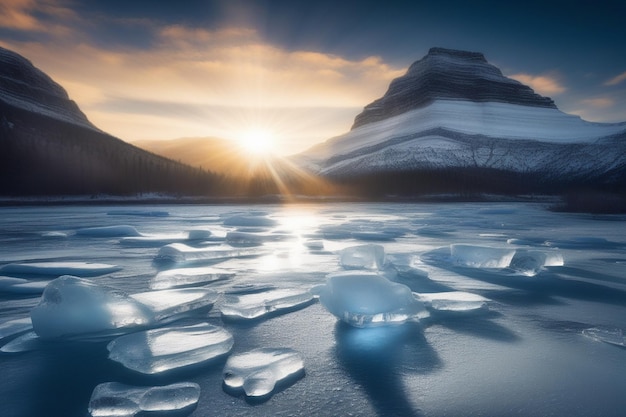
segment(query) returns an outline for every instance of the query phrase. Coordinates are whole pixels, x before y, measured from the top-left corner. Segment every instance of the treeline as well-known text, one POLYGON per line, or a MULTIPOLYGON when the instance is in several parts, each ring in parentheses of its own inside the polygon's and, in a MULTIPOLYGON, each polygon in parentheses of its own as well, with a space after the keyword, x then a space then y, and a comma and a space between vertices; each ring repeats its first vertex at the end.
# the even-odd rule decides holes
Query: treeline
POLYGON ((228 183, 222 176, 173 161, 142 150, 104 133, 0 104, 0 194, 17 196, 32 195, 75 195, 98 194, 128 195, 150 192, 159 192, 183 195, 220 195, 228 189, 228 183))
POLYGON ((480 194, 493 194, 507 196, 530 194, 559 195, 574 194, 579 190, 593 189, 607 194, 626 195, 625 174, 616 172, 611 176, 578 178, 574 177, 556 177, 547 173, 523 173, 489 168, 469 167, 459 167, 457 168, 410 170, 386 171, 350 176, 330 178, 340 187, 350 190, 357 196, 368 199, 375 199, 399 197, 415 197, 432 194, 453 194, 468 198, 480 194))

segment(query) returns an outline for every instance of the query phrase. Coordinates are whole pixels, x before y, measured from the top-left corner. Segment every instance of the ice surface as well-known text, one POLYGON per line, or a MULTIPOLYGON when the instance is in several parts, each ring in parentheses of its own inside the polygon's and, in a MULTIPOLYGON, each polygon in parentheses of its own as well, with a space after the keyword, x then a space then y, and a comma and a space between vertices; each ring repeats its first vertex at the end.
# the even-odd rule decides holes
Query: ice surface
POLYGON ((9 337, 24 333, 32 330, 32 322, 29 316, 24 318, 14 319, 6 321, 0 324, 0 340, 9 337))
POLYGON ((65 337, 81 339, 90 339, 105 338, 149 327, 189 315, 197 310, 210 308, 220 295, 211 289, 201 288, 173 289, 147 292, 130 295, 122 291, 87 280, 71 276, 63 276, 50 282, 44 291, 41 301, 30 311, 34 330, 43 339, 51 339, 65 337))
POLYGON ((235 295, 228 295, 224 297, 221 307, 222 316, 231 319, 257 319, 270 314, 275 314, 307 305, 313 300, 313 295, 306 289, 284 288, 237 296, 235 295))
POLYGON ((260 227, 270 227, 274 226, 278 223, 274 220, 264 216, 240 215, 235 215, 225 218, 223 221, 223 225, 228 226, 260 227))
POLYGON ((547 251, 533 250, 517 249, 510 263, 510 268, 511 268, 525 275, 534 276, 546 267, 553 266, 564 266, 564 260, 562 254, 556 251, 547 251))
POLYGON ((66 232, 56 231, 48 231, 50 232, 45 232, 40 235, 44 238, 55 239, 64 239, 68 237, 68 235, 66 232))
POLYGON ((223 269, 208 267, 197 267, 195 268, 180 268, 162 271, 157 274, 150 282, 150 288, 156 290, 188 286, 200 284, 204 284, 219 280, 232 278, 236 274, 223 269))
POLYGON ((46 339, 106 332, 114 333, 126 329, 138 328, 152 324, 154 320, 154 315, 151 309, 123 292, 109 287, 99 285, 88 280, 72 276, 63 276, 50 282, 44 291, 40 303, 31 310, 31 316, 34 330, 41 338, 46 339))
POLYGON ((16 294, 33 295, 37 295, 42 293, 49 282, 50 281, 25 281, 27 282, 19 283, 0 288, 0 292, 4 292, 16 294))
POLYGON ((229 352, 233 345, 233 336, 223 328, 203 323, 194 325, 154 329, 138 332, 122 336, 110 342, 107 347, 109 351, 109 358, 134 371, 145 374, 157 374, 202 363, 218 357, 229 352))
POLYGON ((90 277, 102 275, 118 271, 122 269, 121 267, 114 265, 100 263, 80 262, 34 262, 32 263, 12 263, 0 267, 0 272, 10 274, 24 274, 52 276, 71 275, 82 277, 90 277))
POLYGON ((591 338, 595 340, 622 347, 626 347, 626 337, 625 337, 622 329, 616 328, 591 328, 583 330, 582 334, 587 337, 591 338))
POLYGON ((169 216, 169 212, 165 211, 157 210, 112 210, 107 212, 107 215, 116 216, 116 215, 123 216, 131 216, 152 217, 165 217, 169 216))
POLYGON ((104 226, 84 228, 78 229, 75 233, 80 236, 99 237, 113 237, 136 236, 141 236, 141 235, 134 226, 126 225, 113 225, 109 226, 104 226))
POLYGON ((0 349, 0 351, 4 353, 18 353, 32 351, 41 349, 43 345, 41 338, 33 331, 29 331, 24 334, 20 335, 4 345, 0 349))
POLYGON ((321 240, 307 240, 302 244, 306 247, 311 250, 323 250, 324 248, 324 242, 321 240))
POLYGON ((277 383, 304 371, 304 363, 302 357, 297 351, 286 348, 260 348, 244 353, 231 355, 226 362, 223 372, 223 378, 226 386, 235 390, 243 389, 247 397, 259 397, 271 394, 277 383))
POLYGON ((88 410, 92 417, 131 417, 143 412, 153 412, 164 413, 177 411, 176 415, 182 417, 181 410, 192 411, 197 404, 200 394, 200 388, 198 384, 189 382, 183 382, 163 386, 147 387, 133 386, 115 382, 108 382, 97 385, 92 393, 88 410))
POLYGON ((330 274, 327 278, 326 284, 318 289, 321 303, 327 310, 338 318, 355 327, 369 327, 385 325, 400 324, 414 318, 418 319, 428 316, 423 304, 415 298, 407 286, 392 282, 374 272, 347 271, 338 273, 330 274))
POLYGON ((232 245, 260 245, 268 241, 276 240, 276 235, 254 233, 238 231, 233 231, 226 234, 226 242, 232 245))
POLYGON ((340 265, 346 269, 364 269, 377 270, 382 268, 385 262, 385 254, 383 246, 374 244, 365 244, 367 245, 351 246, 340 251, 340 265))
POLYGON ((183 232, 171 234, 143 234, 140 236, 132 236, 122 237, 120 240, 120 244, 125 246, 148 247, 156 247, 174 243, 192 242, 210 239, 212 235, 211 231, 202 229, 194 229, 187 232, 183 232))
POLYGON ((507 268, 510 264, 515 254, 516 250, 511 248, 500 248, 463 244, 450 244, 450 250, 453 263, 460 266, 475 268, 507 268))
POLYGON ((259 248, 234 248, 225 246, 217 247, 208 247, 196 248, 180 243, 175 243, 164 246, 160 249, 155 260, 163 261, 167 261, 179 263, 190 263, 206 261, 214 261, 247 256, 252 256, 259 255, 266 252, 259 248))
POLYGON ((470 312, 480 310, 487 310, 487 302, 490 300, 477 294, 459 291, 451 291, 449 292, 427 293, 414 293, 415 297, 430 309, 440 312, 470 312))

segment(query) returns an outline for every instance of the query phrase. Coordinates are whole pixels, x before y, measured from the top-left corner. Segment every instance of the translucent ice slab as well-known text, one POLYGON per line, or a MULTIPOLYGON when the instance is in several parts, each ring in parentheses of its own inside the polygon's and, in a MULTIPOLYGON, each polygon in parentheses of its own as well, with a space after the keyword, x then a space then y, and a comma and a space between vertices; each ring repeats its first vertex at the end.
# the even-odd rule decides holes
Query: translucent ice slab
POLYGON ((133 417, 141 412, 150 413, 161 413, 176 412, 176 416, 188 415, 188 413, 182 414, 185 410, 191 413, 197 404, 200 394, 200 388, 198 384, 189 382, 182 382, 164 386, 146 387, 132 386, 114 382, 108 382, 97 385, 92 393, 88 410, 92 417, 133 417))
POLYGON ((157 260, 181 263, 185 262, 190 263, 204 261, 215 261, 233 258, 259 255, 266 252, 259 248, 235 248, 226 246, 214 247, 206 247, 196 248, 180 243, 175 243, 164 246, 160 249, 156 257, 157 260))
POLYGON ((515 254, 512 259, 510 265, 511 268, 525 275, 534 276, 546 267, 553 266, 564 266, 564 259, 560 252, 554 251, 549 251, 517 249, 515 254))
POLYGON ((423 304, 414 297, 407 286, 393 282, 373 272, 363 272, 351 271, 329 275, 325 284, 317 289, 321 302, 327 310, 338 318, 355 327, 368 327, 386 325, 400 324, 412 319, 424 318, 428 316, 423 304))
POLYGON ((122 269, 121 267, 114 265, 98 263, 82 262, 34 262, 30 263, 13 263, 5 265, 0 268, 0 272, 10 274, 58 276, 65 275, 71 275, 83 277, 90 277, 102 275, 118 271, 122 269))
POLYGON ((140 234, 135 227, 128 225, 114 225, 110 226, 106 226, 83 228, 77 230, 76 234, 80 236, 97 237, 115 237, 134 236, 138 236, 142 235, 140 234))
POLYGON ((453 291, 451 292, 425 293, 414 293, 415 297, 430 309, 441 312, 471 312, 481 310, 487 310, 487 303, 489 299, 476 294, 458 291, 453 291))
POLYGON ((510 264, 516 251, 512 248, 499 248, 462 244, 450 244, 450 250, 453 263, 460 266, 475 268, 507 268, 510 264))
POLYGON ((125 335, 113 340, 108 344, 109 358, 134 371, 145 374, 157 374, 202 363, 228 353, 233 345, 233 336, 223 328, 207 324, 198 324, 196 325, 153 329, 125 335))
POLYGON ((207 267, 197 267, 195 268, 180 268, 162 271, 157 274, 150 282, 150 289, 164 289, 188 286, 200 284, 204 284, 219 280, 232 278, 236 274, 223 269, 207 267))
POLYGON ((51 339, 65 337, 84 339, 105 338, 157 325, 161 322, 188 315, 192 311, 203 308, 210 308, 219 295, 212 290, 201 288, 156 291, 131 295, 119 290, 73 276, 63 276, 50 282, 44 291, 40 303, 31 310, 31 317, 35 331, 42 339, 51 339))
POLYGON ((370 244, 348 247, 340 251, 340 265, 346 269, 364 269, 377 270, 382 268, 385 262, 385 256, 384 247, 380 245, 370 244))
POLYGON ((221 309, 222 316, 232 319, 256 319, 272 313, 276 314, 284 310, 289 310, 304 306, 313 301, 313 295, 306 289, 278 289, 256 293, 236 296, 237 295, 228 295, 224 297, 221 309))
POLYGON ((292 349, 282 348, 260 348, 247 352, 233 355, 228 358, 223 371, 224 382, 227 387, 237 391, 243 389, 247 397, 257 397, 266 396, 272 393, 277 383, 304 371, 304 363, 300 354, 292 349))

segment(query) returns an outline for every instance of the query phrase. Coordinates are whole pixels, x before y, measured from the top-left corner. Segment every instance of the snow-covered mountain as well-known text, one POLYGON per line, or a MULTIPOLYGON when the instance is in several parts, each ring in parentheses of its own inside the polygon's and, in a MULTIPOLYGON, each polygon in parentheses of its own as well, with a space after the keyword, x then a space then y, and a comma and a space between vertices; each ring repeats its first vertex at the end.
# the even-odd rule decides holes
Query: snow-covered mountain
POLYGON ((350 132, 317 145, 296 157, 297 161, 311 170, 326 176, 344 178, 383 172, 479 168, 538 175, 551 179, 597 178, 602 181, 612 181, 616 175, 624 175, 626 164, 626 123, 594 123, 560 112, 550 98, 540 96, 529 87, 504 76, 498 68, 488 63, 481 53, 432 48, 425 57, 411 65, 406 74, 392 81, 386 94, 365 107, 362 113, 357 116, 350 132))

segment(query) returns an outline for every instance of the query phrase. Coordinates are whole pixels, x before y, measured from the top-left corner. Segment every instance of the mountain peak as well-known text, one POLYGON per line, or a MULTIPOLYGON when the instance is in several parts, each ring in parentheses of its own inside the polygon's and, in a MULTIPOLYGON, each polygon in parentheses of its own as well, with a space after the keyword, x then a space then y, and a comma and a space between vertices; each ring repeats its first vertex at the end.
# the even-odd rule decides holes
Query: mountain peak
POLYGON ((505 77, 497 67, 489 63, 482 53, 434 47, 425 56, 412 64, 404 75, 393 80, 384 96, 365 106, 363 112, 356 116, 352 129, 398 115, 408 111, 428 106, 436 100, 454 100, 478 102, 496 102, 522 105, 535 107, 556 108, 553 100, 535 93, 531 88, 512 79, 505 77))

